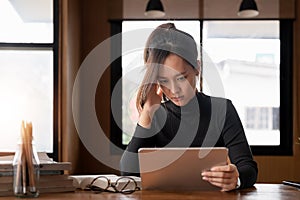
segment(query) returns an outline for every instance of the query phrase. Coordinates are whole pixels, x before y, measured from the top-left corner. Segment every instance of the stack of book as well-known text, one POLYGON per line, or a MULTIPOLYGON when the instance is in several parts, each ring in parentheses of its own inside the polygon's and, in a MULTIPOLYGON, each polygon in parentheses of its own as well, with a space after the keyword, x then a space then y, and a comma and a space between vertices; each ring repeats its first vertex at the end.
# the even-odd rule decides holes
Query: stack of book
MULTIPOLYGON (((71 162, 56 162, 49 158, 46 153, 38 153, 40 161, 40 176, 38 185, 38 189, 41 194, 46 193, 67 192, 71 192, 75 191, 75 187, 73 185, 73 181, 66 172, 71 170, 71 162)), ((14 175, 13 168, 12 164, 13 156, 2 156, 0 159, 0 196, 13 196, 13 179, 14 175)))

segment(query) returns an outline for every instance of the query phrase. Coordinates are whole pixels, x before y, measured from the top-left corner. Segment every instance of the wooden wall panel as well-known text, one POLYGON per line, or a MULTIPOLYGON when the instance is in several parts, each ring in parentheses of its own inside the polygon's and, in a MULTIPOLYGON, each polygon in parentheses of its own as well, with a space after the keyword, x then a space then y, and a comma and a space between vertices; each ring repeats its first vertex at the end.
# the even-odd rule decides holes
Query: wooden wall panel
POLYGON ((297 0, 279 0, 280 2, 279 1, 280 18, 292 18, 292 19, 296 18, 296 1, 299 1, 297 0))
MULTIPOLYGON (((256 19, 270 18, 274 19, 283 18, 295 18, 295 0, 255 0, 259 11, 260 12, 256 19)), ((237 13, 242 0, 204 0, 203 7, 203 19, 213 19, 217 18, 219 19, 238 18, 237 13)))
POLYGON ((121 19, 123 16, 123 0, 110 0, 109 2, 109 6, 108 11, 109 9, 108 18, 111 19, 121 19))
MULTIPOLYGON (((167 19, 173 18, 171 19, 186 18, 195 19, 199 18, 199 1, 197 0, 161 0, 162 4, 163 4, 166 15, 162 18, 167 19)), ((123 18, 126 19, 149 19, 149 17, 146 17, 144 14, 148 0, 123 0, 123 18)))
MULTIPOLYGON (((174 0, 161 0, 165 10, 166 14, 162 19, 176 19, 180 18, 191 19, 197 19, 201 18, 206 19, 237 19, 241 18, 237 15, 241 1, 242 0, 174 0)), ((295 18, 295 0, 256 0, 257 4, 260 14, 254 18, 259 19, 270 18, 274 19, 283 18, 295 18)), ((144 13, 148 0, 123 0, 123 18, 128 19, 150 19, 144 15, 144 13)))
POLYGON ((61 117, 60 122, 60 133, 61 145, 60 160, 72 162, 72 169, 71 173, 79 170, 79 159, 78 155, 80 142, 74 125, 72 113, 72 93, 73 83, 75 79, 76 73, 80 65, 81 61, 80 57, 81 42, 80 37, 81 39, 80 25, 81 27, 81 14, 79 0, 60 0, 60 40, 59 53, 60 51, 59 59, 59 71, 60 79, 59 77, 60 103, 60 110, 59 112, 61 117))

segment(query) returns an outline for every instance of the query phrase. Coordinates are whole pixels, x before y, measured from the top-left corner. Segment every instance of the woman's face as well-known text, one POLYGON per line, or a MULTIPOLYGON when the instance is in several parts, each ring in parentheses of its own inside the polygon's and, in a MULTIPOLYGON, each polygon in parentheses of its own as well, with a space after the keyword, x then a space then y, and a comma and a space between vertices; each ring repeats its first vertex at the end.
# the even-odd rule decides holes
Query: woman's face
POLYGON ((171 100, 175 105, 179 106, 183 106, 187 104, 194 96, 196 91, 196 76, 198 75, 198 71, 195 69, 183 59, 179 56, 175 54, 170 54, 165 60, 164 64, 159 68, 158 75, 158 82, 163 92, 169 100, 171 100))

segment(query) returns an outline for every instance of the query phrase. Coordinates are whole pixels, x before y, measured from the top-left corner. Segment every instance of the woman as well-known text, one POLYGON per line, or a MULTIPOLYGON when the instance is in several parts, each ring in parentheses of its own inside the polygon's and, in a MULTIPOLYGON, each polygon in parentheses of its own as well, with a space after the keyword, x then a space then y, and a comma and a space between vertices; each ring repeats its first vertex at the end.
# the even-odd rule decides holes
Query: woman
POLYGON ((206 146, 227 147, 229 151, 229 157, 227 165, 214 167, 207 171, 201 173, 203 179, 218 187, 223 191, 228 191, 239 188, 251 187, 256 182, 257 174, 257 165, 253 158, 239 117, 233 105, 230 100, 208 96, 202 93, 197 91, 196 86, 197 78, 201 72, 198 58, 197 46, 192 36, 178 29, 171 23, 161 25, 154 30, 149 37, 144 52, 144 60, 146 67, 146 72, 137 96, 136 106, 139 112, 139 120, 134 135, 122 157, 121 162, 121 167, 122 175, 138 175, 139 171, 137 153, 139 148, 144 147, 201 147, 206 146))

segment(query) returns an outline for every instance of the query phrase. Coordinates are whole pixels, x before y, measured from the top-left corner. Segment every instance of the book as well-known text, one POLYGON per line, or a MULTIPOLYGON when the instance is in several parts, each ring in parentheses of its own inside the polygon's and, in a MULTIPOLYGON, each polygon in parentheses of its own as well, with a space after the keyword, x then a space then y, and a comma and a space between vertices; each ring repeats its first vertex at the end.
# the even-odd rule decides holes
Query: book
MULTIPOLYGON (((47 175, 48 174, 44 175, 42 175, 44 174, 40 175, 39 180, 40 182, 55 181, 60 181, 70 179, 69 176, 70 175, 65 174, 61 174, 57 175, 53 174, 47 175)), ((13 183, 13 176, 4 176, 0 177, 0 184, 3 183, 13 183)))
POLYGON ((13 183, 13 177, 11 176, 0 176, 0 183, 13 183))
POLYGON ((11 196, 13 196, 13 191, 0 191, 0 197, 11 196))
MULTIPOLYGON (((64 174, 64 171, 62 170, 40 170, 40 174, 41 176, 44 175, 60 175, 64 174)), ((0 178, 2 177, 6 177, 13 176, 14 174, 14 172, 12 171, 1 171, 0 169, 0 178)))
MULTIPOLYGON (((74 192, 75 190, 76 189, 72 186, 66 186, 64 187, 53 187, 43 188, 39 188, 39 193, 42 194, 49 193, 53 193, 70 192, 74 192)), ((13 196, 14 195, 12 190, 8 190, 2 191, 0 189, 0 197, 11 196, 13 196)))
MULTIPOLYGON (((40 193, 49 193, 68 192, 74 192, 76 188, 73 185, 73 179, 72 179, 67 175, 47 175, 41 177, 37 186, 40 193)), ((5 182, 1 181, 0 186, 0 196, 12 196, 13 194, 13 187, 12 176, 10 180, 6 177, 0 177, 0 181, 3 178, 8 180, 8 182, 5 182)))
POLYGON ((129 188, 134 188, 135 186, 134 182, 132 181, 131 180, 128 184, 128 178, 133 179, 136 183, 138 188, 141 188, 141 179, 140 177, 132 176, 120 176, 113 174, 100 174, 96 175, 70 175, 70 178, 74 179, 73 180, 73 185, 75 188, 85 190, 89 184, 91 184, 93 180, 97 178, 96 182, 95 180, 93 184, 93 185, 103 189, 106 189, 110 191, 114 191, 114 190, 109 183, 111 184, 116 184, 118 180, 118 187, 121 188, 127 184, 128 189, 129 188), (108 184, 107 180, 110 180, 108 184), (99 177, 103 177, 104 178, 99 178, 99 177))
MULTIPOLYGON (((71 170, 71 163, 69 162, 59 162, 53 161, 53 159, 49 157, 48 156, 46 152, 38 152, 38 156, 40 161, 40 171, 62 171, 67 170, 67 171, 71 170)), ((9 175, 9 173, 4 173, 7 172, 12 172, 13 170, 12 162, 13 162, 14 155, 11 155, 7 156, 0 156, 0 176, 3 175, 1 176, 9 175)))
MULTIPOLYGON (((69 192, 74 192, 76 188, 73 185, 73 179, 70 178, 69 175, 65 174, 65 171, 71 170, 71 162, 57 162, 50 158, 48 156, 45 152, 39 152, 38 154, 40 162, 40 174, 39 178, 38 189, 40 193, 46 193, 69 192)), ((13 196, 13 183, 14 171, 12 166, 14 155, 8 156, 0 156, 0 196, 13 196)))
MULTIPOLYGON (((66 179, 64 180, 48 180, 50 181, 44 180, 40 180, 37 185, 39 189, 46 188, 50 188, 67 187, 72 187, 74 188, 73 184, 73 180, 71 179, 66 179)), ((9 182, 5 183, 0 183, 0 191, 5 191, 14 189, 13 188, 13 184, 12 182, 9 182)))

